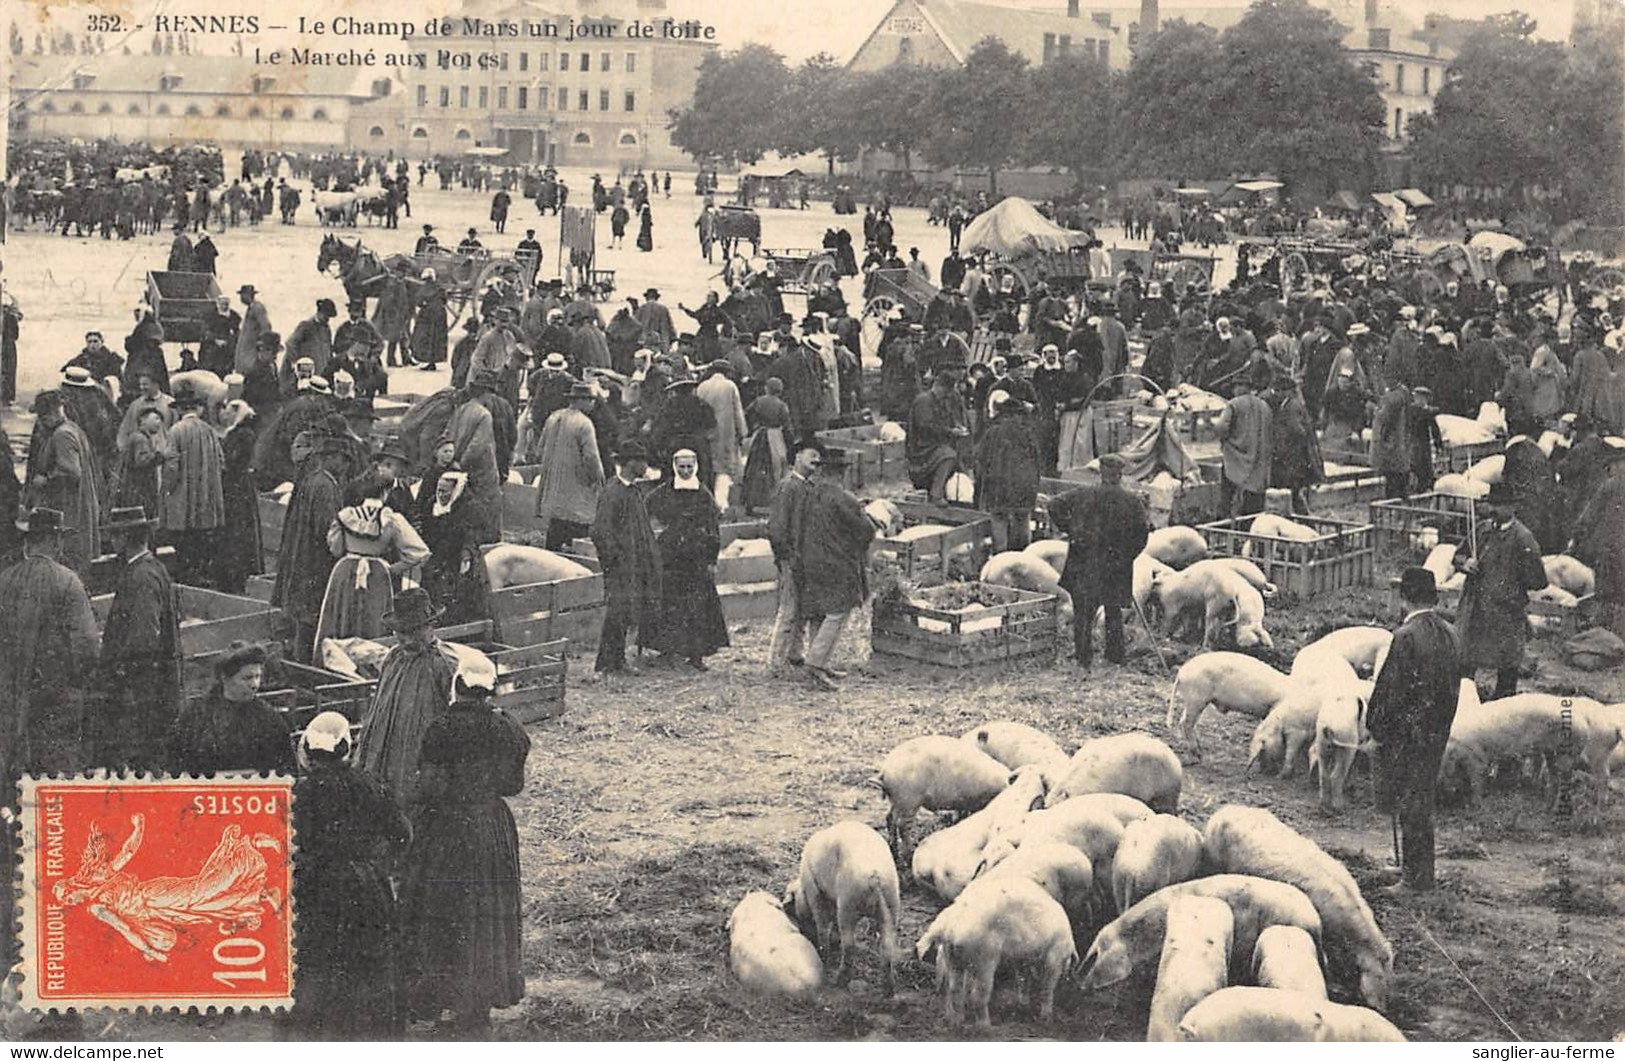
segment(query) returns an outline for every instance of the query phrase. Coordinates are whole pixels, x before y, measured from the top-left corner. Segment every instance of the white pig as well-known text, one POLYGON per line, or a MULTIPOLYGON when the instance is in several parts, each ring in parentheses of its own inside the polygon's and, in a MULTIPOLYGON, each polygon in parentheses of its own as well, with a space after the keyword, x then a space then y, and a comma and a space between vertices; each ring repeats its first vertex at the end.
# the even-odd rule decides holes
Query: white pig
POLYGON ((491 549, 484 556, 493 591, 515 586, 590 577, 593 573, 590 569, 575 561, 545 549, 517 544, 502 544, 491 549))
POLYGON ((1025 818, 1019 831, 995 844, 991 843, 983 850, 983 862, 990 870, 1012 855, 1017 848, 1032 843, 1060 842, 1072 846, 1088 857, 1094 872, 1096 888, 1103 893, 1109 893, 1115 851, 1123 836, 1124 828, 1117 819, 1099 808, 1069 802, 1058 807, 1030 812, 1025 818))
POLYGON ((1183 769, 1178 757, 1167 744, 1148 734, 1135 732, 1107 736, 1087 741, 1074 753, 1067 774, 1048 792, 1046 807, 1056 807, 1070 797, 1095 792, 1116 792, 1139 799, 1155 810, 1170 812, 1177 810, 1183 779, 1183 769))
POLYGON ((1260 934, 1253 953, 1253 977, 1258 986, 1298 991, 1319 999, 1327 999, 1326 986, 1314 940, 1303 930, 1294 926, 1277 925, 1266 929, 1260 934))
POLYGON ((1231 943, 1234 930, 1234 914, 1222 899, 1202 896, 1185 896, 1171 904, 1167 913, 1165 934, 1150 1011, 1147 1034, 1147 1042, 1178 1042, 1178 1026, 1185 1013, 1207 996, 1227 986, 1231 943))
POLYGON ((766 892, 754 891, 747 894, 734 909, 728 920, 730 968, 739 981, 749 990, 758 994, 791 997, 807 997, 822 985, 823 965, 817 951, 786 914, 780 901, 766 892))
POLYGON ((1374 676, 1386 656, 1392 641, 1392 633, 1379 627, 1369 626, 1353 626, 1335 630, 1301 649, 1294 659, 1290 674, 1297 676, 1301 673, 1312 675, 1311 667, 1319 653, 1327 653, 1343 659, 1360 674, 1374 676))
POLYGON ((1550 583, 1577 597, 1592 595, 1595 589, 1595 574, 1593 569, 1570 556, 1563 554, 1542 556, 1542 560, 1550 583))
POLYGON ((1543 693, 1525 693, 1493 700, 1472 711, 1457 711, 1440 768, 1440 783, 1448 788, 1464 779, 1470 801, 1476 802, 1488 766, 1497 760, 1532 754, 1554 755, 1572 750, 1595 780, 1599 805, 1607 799, 1611 755, 1625 737, 1625 731, 1596 700, 1583 697, 1566 698, 1543 693))
POLYGON ((1404 1042, 1404 1036, 1393 1024, 1374 1011, 1356 1006, 1347 1006, 1316 999, 1304 993, 1264 987, 1228 987, 1209 996, 1188 1012, 1179 1027, 1181 1041, 1195 1042, 1404 1042))
POLYGON ((1035 727, 1015 721, 995 721, 985 723, 967 732, 960 738, 1012 769, 1031 763, 1047 766, 1066 757, 1059 744, 1035 727))
POLYGON ((988 1005, 997 971, 1004 966, 1024 966, 1037 990, 1037 1017, 1047 1021, 1053 1017, 1053 995, 1060 978, 1078 960, 1071 926, 1064 908, 1039 884, 1021 877, 987 878, 974 882, 953 904, 937 916, 917 943, 916 954, 923 961, 935 953, 939 987, 945 987, 948 1020, 956 1022, 966 1013, 982 1027, 991 1026, 988 1005))
POLYGON ((1022 551, 1028 555, 1037 557, 1050 566, 1059 575, 1063 573, 1070 546, 1068 541, 1060 539, 1043 539, 1033 542, 1022 551))
POLYGON ((1195 737, 1195 725, 1209 704, 1221 712, 1235 711, 1263 719, 1294 687, 1289 678, 1260 660, 1236 652, 1208 652, 1193 657, 1180 667, 1170 694, 1165 723, 1171 730, 1178 720, 1180 734, 1198 755, 1200 750, 1195 737))
POLYGON ((1112 871, 1112 893, 1119 915, 1148 894, 1163 887, 1188 880, 1195 876, 1202 856, 1202 836, 1195 828, 1177 817, 1165 813, 1127 825, 1116 850, 1112 871))
POLYGON ((907 846, 907 831, 920 809, 970 811, 979 810, 1011 783, 1011 771, 997 760, 959 739, 945 736, 925 736, 907 740, 890 751, 880 765, 881 789, 892 804, 887 823, 893 847, 901 858, 907 846))
POLYGON ((1025 845, 982 874, 987 878, 1017 877, 1031 880, 1043 887, 1065 909, 1075 925, 1087 924, 1093 907, 1094 878, 1092 865, 1084 853, 1072 845, 1053 841, 1036 841, 1025 845))
POLYGON ((832 924, 838 931, 840 954, 834 981, 845 984, 849 972, 859 918, 868 917, 874 924, 885 963, 885 983, 887 996, 895 992, 895 967, 898 959, 897 928, 900 915, 900 885, 887 842, 864 822, 845 821, 816 832, 803 848, 799 876, 789 888, 796 917, 804 926, 811 920, 821 952, 828 952, 832 924))
POLYGON ((1207 544, 1201 533, 1190 527, 1173 526, 1152 531, 1142 552, 1176 569, 1185 567, 1206 556, 1207 544))

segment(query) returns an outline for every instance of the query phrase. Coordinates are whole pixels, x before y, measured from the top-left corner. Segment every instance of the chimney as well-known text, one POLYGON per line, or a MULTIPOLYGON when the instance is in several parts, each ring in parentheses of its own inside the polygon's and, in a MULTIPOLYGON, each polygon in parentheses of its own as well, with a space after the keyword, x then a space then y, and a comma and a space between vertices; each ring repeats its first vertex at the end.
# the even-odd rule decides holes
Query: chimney
POLYGON ((1364 20, 1367 28, 1376 26, 1379 20, 1379 0, 1365 0, 1364 7, 1364 20))
POLYGON ((1075 19, 1080 17, 1080 4, 1081 0, 1067 0, 1067 4, 1066 11, 1067 17, 1075 19))
POLYGON ((1159 0, 1141 0, 1139 22, 1139 32, 1142 40, 1158 32, 1159 22, 1159 0))

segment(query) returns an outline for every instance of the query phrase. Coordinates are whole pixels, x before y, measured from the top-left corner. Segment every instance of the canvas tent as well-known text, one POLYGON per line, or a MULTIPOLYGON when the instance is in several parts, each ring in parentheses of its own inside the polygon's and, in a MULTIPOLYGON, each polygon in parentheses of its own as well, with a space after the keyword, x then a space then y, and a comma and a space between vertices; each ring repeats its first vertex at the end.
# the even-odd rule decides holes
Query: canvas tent
POLYGON ((1089 233, 1065 229, 1042 215, 1029 200, 1010 196, 977 216, 965 230, 961 243, 962 252, 969 253, 985 252, 1007 257, 1016 257, 1030 253, 1063 251, 1087 246, 1091 238, 1089 233))

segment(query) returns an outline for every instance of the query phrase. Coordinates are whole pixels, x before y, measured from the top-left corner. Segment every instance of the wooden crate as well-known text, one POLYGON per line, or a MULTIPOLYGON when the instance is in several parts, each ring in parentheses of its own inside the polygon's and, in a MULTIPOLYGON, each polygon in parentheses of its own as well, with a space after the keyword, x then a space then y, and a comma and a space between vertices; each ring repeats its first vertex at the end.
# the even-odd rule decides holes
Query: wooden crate
POLYGON ((944 526, 946 530, 910 541, 877 537, 870 547, 870 563, 895 566, 903 577, 918 585, 934 585, 950 581, 957 554, 964 569, 977 573, 991 554, 992 520, 987 514, 969 508, 911 500, 893 502, 901 514, 904 528, 933 524, 944 526))
POLYGON ((541 531, 541 522, 536 513, 539 490, 535 483, 541 472, 541 465, 513 465, 509 473, 517 473, 524 481, 520 484, 507 479, 501 484, 502 504, 502 527, 505 533, 515 533, 541 531))
POLYGON ((1130 424, 1136 437, 1161 421, 1166 413, 1169 427, 1179 439, 1189 442, 1207 443, 1219 441, 1220 433, 1217 421, 1222 409, 1182 410, 1160 410, 1135 402, 1129 414, 1130 424))
MULTIPOLYGON (((506 711, 522 724, 560 716, 565 709, 568 641, 562 639, 515 647, 495 640, 495 626, 489 620, 436 629, 436 636, 443 641, 453 641, 476 648, 490 657, 497 669, 497 685, 492 705, 506 711)), ((395 638, 382 638, 379 643, 393 646, 395 638)))
MULTIPOLYGON (((1529 601, 1527 613, 1531 621, 1529 628, 1539 635, 1566 639, 1581 632, 1594 610, 1595 595, 1588 595, 1578 598, 1573 605, 1544 601, 1529 601)), ((1462 591, 1459 587, 1438 589, 1439 606, 1453 615, 1459 613, 1462 591)), ((1397 605, 1400 580, 1397 575, 1390 579, 1390 588, 1397 605)))
POLYGON ((568 556, 593 571, 589 576, 509 587, 490 593, 490 610, 496 639, 507 646, 522 647, 566 639, 579 646, 595 645, 602 627, 606 603, 601 567, 595 557, 568 556))
MULTIPOLYGON (((185 690, 202 690, 212 681, 213 659, 237 642, 262 644, 278 640, 285 633, 283 612, 264 602, 185 585, 175 585, 177 607, 181 624, 178 631, 182 658, 182 683, 185 690)), ((104 629, 113 600, 113 594, 93 596, 91 602, 99 631, 104 629)))
POLYGON ((1422 531, 1428 528, 1437 530, 1440 544, 1463 544, 1469 539, 1476 502, 1470 499, 1433 492, 1408 497, 1374 501, 1369 504, 1370 520, 1376 531, 1376 547, 1383 556, 1415 551, 1422 531))
POLYGON ((264 685, 259 695, 268 704, 286 716, 292 729, 299 732, 316 715, 328 710, 337 711, 356 724, 363 720, 370 709, 377 685, 376 680, 358 679, 287 659, 280 659, 267 663, 264 685))
POLYGON ((975 611, 950 611, 936 605, 944 598, 963 589, 963 585, 950 585, 917 591, 914 598, 876 605, 872 620, 871 643, 872 653, 897 656, 948 667, 961 668, 992 662, 1021 659, 1053 659, 1057 648, 1058 597, 989 584, 973 583, 980 598, 997 602, 975 611))
MULTIPOLYGON (((768 583, 776 587, 778 575, 777 565, 771 553, 759 556, 719 558, 716 567, 715 583, 720 592, 727 586, 746 586, 759 583, 768 583)), ((767 535, 767 522, 759 520, 724 523, 720 525, 720 544, 724 548, 739 539, 765 539, 767 535)), ((597 559, 596 547, 588 537, 571 540, 568 549, 572 558, 587 557, 597 559)))
POLYGON ((889 483, 908 481, 907 463, 905 456, 906 441, 880 441, 880 426, 867 425, 854 427, 830 429, 818 432, 817 437, 827 448, 842 451, 850 460, 844 471, 844 487, 852 492, 889 483))
MULTIPOLYGON (((1216 458, 1197 461, 1203 477, 1201 483, 1185 483, 1171 490, 1154 489, 1149 482, 1124 479, 1122 484, 1125 489, 1139 497, 1146 506, 1149 521, 1154 529, 1179 525, 1196 526, 1222 518, 1225 514, 1222 493, 1222 462, 1216 458)), ((1098 471, 1091 469, 1077 469, 1068 473, 1063 480, 1040 479, 1040 491, 1045 490, 1045 484, 1061 482, 1083 485, 1099 483, 1098 471)))
POLYGON ((1492 440, 1488 442, 1439 447, 1435 450, 1433 459, 1435 478, 1448 473, 1458 473, 1463 472, 1486 457, 1505 453, 1505 442, 1501 440, 1492 440))
POLYGON ((1259 566, 1266 578, 1277 585, 1284 595, 1304 599, 1348 587, 1372 584, 1375 563, 1374 528, 1369 524, 1312 516, 1293 516, 1292 520, 1320 532, 1317 537, 1308 541, 1293 541, 1249 533, 1252 515, 1200 525, 1199 529, 1207 542, 1212 556, 1244 556, 1259 566))
POLYGON ((276 497, 268 493, 259 493, 258 498, 258 508, 262 554, 267 570, 274 570, 286 521, 289 506, 278 501, 276 497))

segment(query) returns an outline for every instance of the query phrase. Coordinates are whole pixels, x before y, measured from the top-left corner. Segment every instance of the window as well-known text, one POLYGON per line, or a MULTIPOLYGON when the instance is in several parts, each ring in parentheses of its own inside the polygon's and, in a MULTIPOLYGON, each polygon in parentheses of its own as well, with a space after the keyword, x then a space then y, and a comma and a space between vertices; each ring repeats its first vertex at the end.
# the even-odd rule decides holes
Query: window
POLYGON ((256 105, 250 107, 248 113, 248 117, 252 119, 263 118, 263 111, 261 107, 256 105))
POLYGON ((636 93, 632 91, 626 91, 624 94, 624 110, 629 113, 636 111, 636 93))
POLYGON ((637 56, 635 52, 628 52, 625 56, 625 72, 631 74, 636 72, 636 64, 637 56))
POLYGON ((384 79, 376 79, 372 81, 372 95, 375 97, 386 97, 390 95, 392 91, 392 81, 386 78, 384 79))
POLYGON ((459 87, 458 99, 460 108, 468 108, 470 96, 469 86, 464 85, 459 87))
POLYGON ((225 105, 219 105, 215 111, 215 116, 219 118, 229 118, 231 113, 229 107, 225 105))
POLYGON ((459 128, 455 135, 455 139, 461 141, 471 140, 471 132, 465 128, 459 128))
POLYGON ((1084 44, 1085 55, 1092 60, 1097 59, 1097 42, 1093 39, 1085 39, 1084 44))
POLYGON ((1385 51, 1390 49, 1390 30, 1386 28, 1369 28, 1368 33, 1368 47, 1373 50, 1380 50, 1385 51))
MULTIPOLYGON (((76 100, 71 103, 69 107, 70 113, 76 114, 80 114, 84 113, 84 103, 76 100)), ((188 113, 195 112, 195 107, 193 111, 188 113)))
POLYGON ((1401 108, 1395 108, 1393 118, 1393 139, 1397 140, 1401 139, 1403 135, 1404 113, 1401 108))
POLYGON ((592 66, 590 53, 582 52, 580 55, 580 60, 578 68, 582 73, 590 72, 592 66))
POLYGON ((509 94, 509 90, 507 86, 499 86, 497 96, 497 107, 500 111, 508 109, 509 94))
POLYGON ((538 54, 538 63, 537 68, 539 72, 545 72, 549 70, 549 53, 544 53, 538 54))
POLYGON ((98 114, 111 114, 113 110, 112 103, 104 102, 98 106, 98 114))
POLYGON ((368 137, 375 139, 381 139, 384 137, 385 133, 384 129, 380 126, 374 126, 369 129, 368 137))
POLYGON ((422 108, 426 107, 428 102, 428 86, 419 84, 416 88, 416 103, 417 107, 422 108))
POLYGON ((516 109, 520 110, 524 110, 528 109, 529 98, 529 91, 528 86, 519 86, 516 91, 516 109))
POLYGON ((1102 39, 1098 43, 1098 50, 1097 59, 1103 64, 1109 64, 1110 58, 1109 53, 1110 41, 1102 39))
POLYGON ((410 136, 415 139, 428 139, 428 133, 426 129, 420 126, 414 128, 410 136))
POLYGON ((636 146, 638 142, 636 133, 631 131, 624 131, 620 134, 618 142, 620 146, 636 146))
POLYGON ((576 132, 573 138, 573 144, 584 145, 591 145, 592 141, 590 135, 586 130, 576 132))
POLYGON ((562 72, 567 72, 570 68, 570 53, 566 52, 561 52, 559 58, 559 64, 558 69, 562 72))
POLYGON ((557 109, 561 111, 568 111, 569 97, 567 88, 559 88, 557 96, 557 109))
MULTIPOLYGON (((171 112, 168 103, 159 103, 156 108, 155 113, 162 116, 168 116, 171 112)), ((42 105, 42 110, 49 112, 55 109, 48 101, 42 105)))
POLYGON ((480 86, 478 90, 478 105, 480 109, 489 109, 489 88, 486 86, 480 86))
POLYGON ((450 104, 450 91, 449 86, 441 86, 439 90, 438 103, 440 108, 447 108, 450 104))
POLYGON ((325 109, 318 107, 311 113, 311 120, 319 122, 328 120, 329 116, 325 109))
POLYGON ((131 103, 127 109, 127 114, 134 116, 138 115, 142 112, 139 103, 131 103))
POLYGON ((601 111, 609 111, 611 99, 609 89, 601 89, 599 92, 599 109, 601 111))
MULTIPOLYGON (((196 104, 192 104, 187 107, 185 111, 185 116, 194 117, 201 116, 202 112, 200 107, 196 104)), ((82 110, 82 106, 78 104, 73 105, 80 110, 82 110)))
POLYGON ((899 38, 898 44, 898 53, 896 61, 899 63, 907 63, 912 60, 913 50, 913 39, 907 36, 899 38))
POLYGON ((1397 63, 1395 67, 1395 91, 1402 93, 1405 91, 1405 65, 1402 63, 1397 63))
POLYGON ((610 72, 611 68, 611 53, 604 52, 600 54, 600 71, 606 73, 610 72))
POLYGON ((1424 66, 1421 71, 1421 92, 1425 95, 1429 94, 1431 90, 1431 68, 1424 66))
POLYGON ((1055 55, 1056 37, 1054 33, 1046 32, 1043 34, 1042 51, 1042 63, 1048 64, 1055 55))
POLYGON ((279 118, 283 120, 292 120, 295 116, 295 112, 293 106, 286 106, 280 110, 279 118))
POLYGON ((1072 40, 1070 34, 1062 34, 1058 36, 1057 50, 1057 54, 1064 57, 1069 54, 1072 40))
MULTIPOLYGON (((47 99, 40 102, 39 109, 42 113, 54 113, 56 109, 53 101, 47 99)), ((167 105, 159 104, 159 113, 168 114, 168 109, 167 105)))
POLYGON ((577 109, 581 111, 586 111, 590 109, 589 96, 589 92, 585 88, 578 91, 578 105, 577 109))
POLYGON ((529 53, 520 51, 519 56, 518 68, 520 72, 524 72, 528 71, 529 61, 529 53))
POLYGON ((506 72, 509 68, 509 53, 505 51, 500 53, 499 64, 499 69, 506 72))

